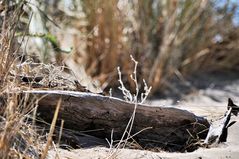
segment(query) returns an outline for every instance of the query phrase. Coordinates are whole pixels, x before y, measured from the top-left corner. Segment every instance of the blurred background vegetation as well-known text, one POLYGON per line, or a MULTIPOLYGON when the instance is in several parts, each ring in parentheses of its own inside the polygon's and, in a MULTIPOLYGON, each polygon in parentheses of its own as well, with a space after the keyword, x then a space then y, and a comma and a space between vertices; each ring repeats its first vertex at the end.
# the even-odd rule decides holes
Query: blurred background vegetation
POLYGON ((46 0, 42 1, 32 0, 28 0, 24 8, 25 12, 21 19, 22 24, 19 30, 19 36, 24 34, 28 36, 23 46, 20 54, 27 58, 30 57, 39 62, 50 63, 54 63, 58 65, 66 65, 72 70, 78 79, 98 81, 98 85, 104 89, 119 86, 118 79, 117 66, 121 67, 124 82, 132 89, 135 82, 131 82, 129 74, 133 71, 134 65, 130 58, 131 53, 139 63, 137 73, 139 80, 143 86, 143 78, 153 88, 151 93, 162 91, 171 87, 171 80, 176 79, 183 81, 187 77, 195 73, 223 70, 228 70, 239 71, 239 12, 237 0, 138 0, 46 0))

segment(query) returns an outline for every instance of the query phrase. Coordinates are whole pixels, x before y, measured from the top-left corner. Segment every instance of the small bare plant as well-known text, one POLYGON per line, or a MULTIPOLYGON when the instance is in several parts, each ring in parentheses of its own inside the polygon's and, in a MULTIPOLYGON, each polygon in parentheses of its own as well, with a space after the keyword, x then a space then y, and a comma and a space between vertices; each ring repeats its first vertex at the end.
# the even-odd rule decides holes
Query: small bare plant
POLYGON ((131 59, 134 63, 134 70, 133 74, 130 75, 130 77, 134 83, 135 85, 135 94, 131 93, 129 89, 126 88, 123 82, 122 78, 122 74, 120 70, 120 67, 117 68, 119 77, 120 86, 118 88, 122 91, 124 98, 127 102, 136 103, 138 103, 143 104, 147 98, 152 88, 151 85, 149 88, 145 81, 143 78, 144 88, 144 92, 140 94, 141 99, 142 100, 138 101, 139 95, 139 86, 137 78, 137 71, 138 61, 135 60, 132 55, 130 55, 131 59))
POLYGON ((117 68, 119 76, 119 80, 118 80, 120 83, 119 89, 122 91, 125 101, 130 102, 135 104, 133 113, 132 113, 131 117, 128 122, 124 132, 120 140, 115 149, 114 149, 112 145, 113 143, 113 130, 112 133, 111 138, 111 142, 107 142, 110 144, 111 151, 111 155, 108 157, 111 158, 116 155, 117 152, 119 148, 124 148, 127 144, 129 139, 133 139, 134 136, 145 130, 145 129, 138 132, 134 134, 131 134, 135 117, 138 104, 140 104, 144 103, 148 96, 152 87, 147 85, 144 79, 143 78, 144 88, 144 92, 140 94, 139 90, 139 86, 137 78, 137 71, 138 61, 135 60, 131 54, 130 56, 131 59, 134 63, 134 69, 133 74, 130 75, 130 77, 134 83, 135 85, 135 93, 131 93, 125 86, 122 80, 122 75, 120 69, 120 67, 117 68), (138 99, 140 95, 141 99, 139 102, 138 99))

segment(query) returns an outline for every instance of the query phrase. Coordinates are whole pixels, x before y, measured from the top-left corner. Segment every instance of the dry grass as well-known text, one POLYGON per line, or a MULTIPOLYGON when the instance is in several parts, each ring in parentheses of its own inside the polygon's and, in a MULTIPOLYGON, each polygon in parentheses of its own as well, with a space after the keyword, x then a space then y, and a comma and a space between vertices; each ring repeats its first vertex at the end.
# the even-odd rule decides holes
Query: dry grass
POLYGON ((20 46, 17 42, 15 34, 19 26, 19 20, 23 13, 23 6, 25 3, 25 1, 19 1, 18 3, 14 1, 2 1, 1 6, 1 21, 3 22, 1 27, 0 50, 0 88, 1 92, 0 97, 0 105, 1 109, 0 116, 0 158, 6 159, 11 158, 39 158, 40 153, 41 149, 41 140, 35 130, 35 126, 28 123, 27 121, 31 120, 30 115, 32 113, 33 109, 36 104, 34 99, 29 102, 29 95, 22 96, 17 89, 18 84, 18 80, 16 80, 16 77, 12 76, 10 72, 14 70, 16 72, 20 71, 16 66, 16 61, 20 46))

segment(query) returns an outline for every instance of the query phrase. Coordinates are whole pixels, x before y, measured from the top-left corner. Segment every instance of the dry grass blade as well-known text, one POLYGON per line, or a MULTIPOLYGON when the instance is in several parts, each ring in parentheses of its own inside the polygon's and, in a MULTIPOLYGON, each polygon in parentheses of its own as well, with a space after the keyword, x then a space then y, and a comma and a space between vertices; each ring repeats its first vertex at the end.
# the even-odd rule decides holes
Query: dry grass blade
POLYGON ((60 143, 63 131, 64 124, 64 120, 61 120, 61 124, 60 129, 59 136, 57 144, 57 147, 61 146, 60 145, 60 143))
POLYGON ((50 131, 48 135, 47 142, 44 150, 42 154, 41 159, 45 159, 47 155, 49 148, 52 142, 52 138, 54 131, 56 123, 60 108, 61 104, 61 100, 63 99, 59 99, 58 103, 57 104, 53 119, 51 124, 50 131))

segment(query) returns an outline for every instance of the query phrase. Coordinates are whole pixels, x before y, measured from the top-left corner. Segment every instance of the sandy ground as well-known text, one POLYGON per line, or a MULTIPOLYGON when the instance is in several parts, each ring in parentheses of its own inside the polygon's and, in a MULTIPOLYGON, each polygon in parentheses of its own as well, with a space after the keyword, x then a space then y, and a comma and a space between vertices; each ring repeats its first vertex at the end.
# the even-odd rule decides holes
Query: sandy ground
MULTIPOLYGON (((99 147, 87 149, 78 149, 70 151, 59 149, 57 151, 51 150, 49 154, 49 159, 53 159, 57 156, 62 159, 99 159, 103 158, 124 159, 185 159, 237 159, 239 158, 239 117, 232 116, 232 121, 234 120, 238 121, 236 124, 229 128, 228 138, 226 143, 222 143, 216 147, 208 148, 200 148, 194 152, 188 153, 151 152, 149 151, 138 150, 122 149, 118 150, 115 156, 111 156, 111 149, 99 147)), ((238 106, 239 104, 239 82, 238 78, 231 80, 233 78, 222 79, 217 81, 213 78, 210 80, 214 82, 207 81, 208 86, 200 88, 195 92, 186 96, 181 100, 175 103, 172 99, 156 100, 147 102, 153 105, 169 105, 190 111, 197 115, 206 117, 209 121, 217 118, 223 115, 226 110, 227 101, 228 97, 233 99, 238 106)))

